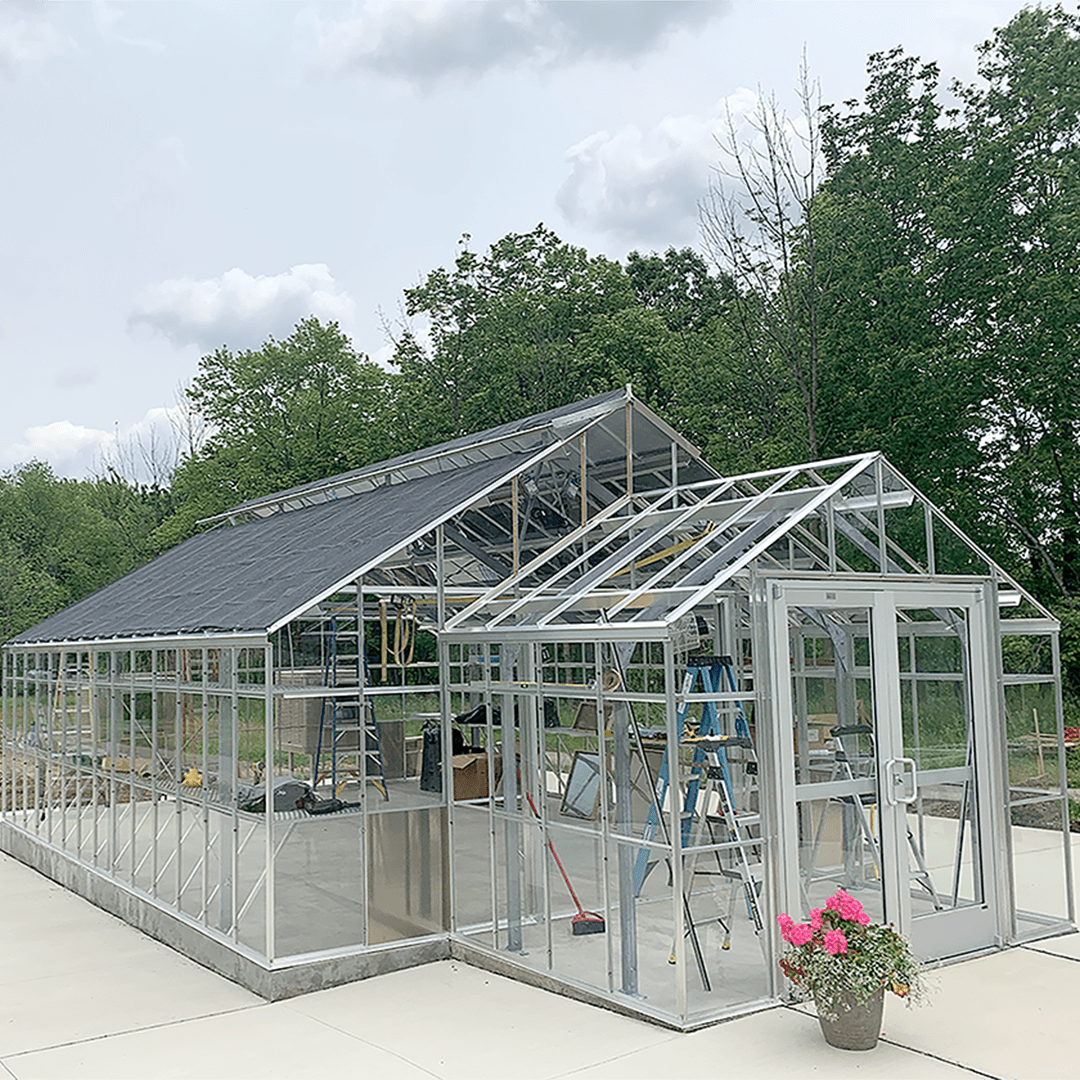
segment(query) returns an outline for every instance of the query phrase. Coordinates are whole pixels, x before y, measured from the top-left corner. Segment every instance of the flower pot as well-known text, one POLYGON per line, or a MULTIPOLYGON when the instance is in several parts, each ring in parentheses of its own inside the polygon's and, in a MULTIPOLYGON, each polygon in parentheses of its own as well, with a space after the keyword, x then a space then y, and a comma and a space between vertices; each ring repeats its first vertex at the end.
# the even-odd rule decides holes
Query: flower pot
POLYGON ((884 1001, 884 987, 881 987, 864 1002, 855 1005, 852 994, 847 994, 839 1001, 836 1018, 831 1020, 819 1015, 819 1023, 825 1040, 832 1046, 846 1050, 869 1050, 875 1047, 880 1036, 884 1001))

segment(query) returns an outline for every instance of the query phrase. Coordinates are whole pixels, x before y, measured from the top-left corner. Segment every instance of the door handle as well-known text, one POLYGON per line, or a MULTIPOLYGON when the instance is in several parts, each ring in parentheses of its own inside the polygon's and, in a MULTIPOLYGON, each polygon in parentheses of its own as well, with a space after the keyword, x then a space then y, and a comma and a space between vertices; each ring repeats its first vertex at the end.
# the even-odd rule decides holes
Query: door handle
POLYGON ((916 763, 913 759, 906 757, 897 757, 885 762, 885 801, 892 805, 909 805, 915 802, 918 795, 916 763))

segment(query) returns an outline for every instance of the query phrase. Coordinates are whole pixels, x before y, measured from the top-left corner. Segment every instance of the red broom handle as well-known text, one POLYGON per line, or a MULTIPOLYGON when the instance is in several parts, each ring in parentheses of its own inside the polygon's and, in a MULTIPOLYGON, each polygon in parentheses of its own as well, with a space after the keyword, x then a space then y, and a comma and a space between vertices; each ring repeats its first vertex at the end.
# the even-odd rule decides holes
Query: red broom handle
MULTIPOLYGON (((546 843, 558 867, 579 914, 584 914, 584 910, 572 886, 568 876, 550 838, 546 837, 546 843)), ((543 821, 537 809, 530 793, 526 790, 524 794, 535 816, 543 825, 543 821)))

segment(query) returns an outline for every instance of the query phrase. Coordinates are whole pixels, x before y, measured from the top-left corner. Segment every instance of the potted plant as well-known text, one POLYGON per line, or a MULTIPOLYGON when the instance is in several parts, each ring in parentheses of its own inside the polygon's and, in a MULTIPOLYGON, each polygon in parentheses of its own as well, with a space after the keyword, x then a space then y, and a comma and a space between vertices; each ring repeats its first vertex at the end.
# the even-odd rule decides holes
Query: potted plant
POLYGON ((798 923, 785 913, 778 916, 782 937, 791 947, 780 960, 781 967, 791 983, 804 987, 815 1003, 822 1032, 827 1042, 842 1049, 859 1050, 873 1049, 880 1034, 885 990, 912 1001, 921 995, 920 967, 905 939, 891 926, 872 924, 860 902, 840 889, 826 901, 826 907, 811 910, 808 922, 798 923))

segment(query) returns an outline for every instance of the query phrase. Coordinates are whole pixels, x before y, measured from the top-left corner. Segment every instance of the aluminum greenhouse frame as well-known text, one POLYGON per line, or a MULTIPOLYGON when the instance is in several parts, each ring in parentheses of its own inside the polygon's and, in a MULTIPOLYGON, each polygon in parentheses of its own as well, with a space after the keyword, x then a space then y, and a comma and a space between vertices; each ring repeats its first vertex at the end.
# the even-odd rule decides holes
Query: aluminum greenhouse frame
POLYGON ((805 911, 839 885, 858 894, 872 915, 896 922, 926 959, 946 959, 1069 930, 1073 920, 1057 621, 876 453, 724 478, 627 388, 387 462, 237 506, 193 539, 18 636, 4 647, 2 848, 139 927, 272 999, 449 955, 683 1030, 773 1003, 788 992, 777 967, 776 913, 805 911))

